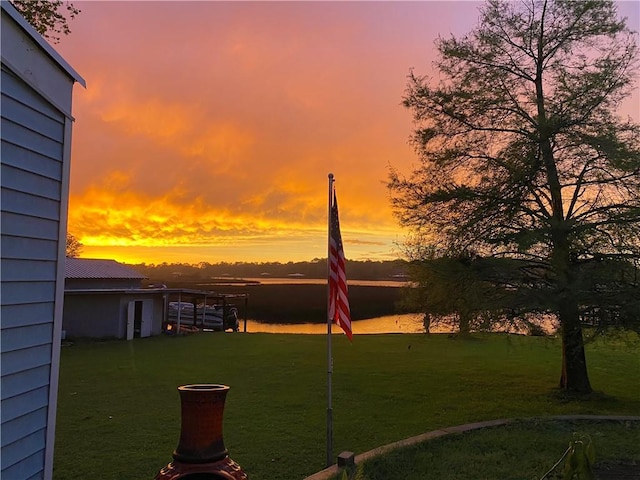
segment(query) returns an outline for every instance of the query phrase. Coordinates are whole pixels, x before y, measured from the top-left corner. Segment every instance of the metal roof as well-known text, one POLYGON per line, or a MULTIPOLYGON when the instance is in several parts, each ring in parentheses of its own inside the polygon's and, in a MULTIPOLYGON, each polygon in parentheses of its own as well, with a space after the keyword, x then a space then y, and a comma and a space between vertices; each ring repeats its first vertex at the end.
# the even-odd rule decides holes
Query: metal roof
POLYGON ((65 264, 65 278, 76 279, 145 279, 146 277, 135 270, 129 267, 119 263, 114 260, 75 258, 67 257, 65 264))

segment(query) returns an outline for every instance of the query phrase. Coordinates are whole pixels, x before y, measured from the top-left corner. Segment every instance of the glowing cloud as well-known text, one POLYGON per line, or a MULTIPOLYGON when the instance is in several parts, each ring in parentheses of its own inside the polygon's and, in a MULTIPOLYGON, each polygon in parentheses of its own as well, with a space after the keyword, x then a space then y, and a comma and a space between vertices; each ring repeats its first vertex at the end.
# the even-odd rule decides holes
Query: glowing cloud
MULTIPOLYGON (((82 2, 82 13, 71 24, 72 33, 56 48, 87 79, 87 90, 75 89, 69 230, 85 245, 83 255, 137 262, 262 261, 304 260, 326 256, 327 173, 335 173, 345 251, 349 258, 389 259, 398 254, 395 244, 404 238, 391 211, 385 184, 389 165, 407 169, 416 157, 407 142, 411 129, 410 114, 400 105, 410 67, 427 74, 434 56, 433 42, 437 35, 464 34, 477 22, 477 2, 82 2)), ((634 29, 639 22, 622 3, 634 29)))

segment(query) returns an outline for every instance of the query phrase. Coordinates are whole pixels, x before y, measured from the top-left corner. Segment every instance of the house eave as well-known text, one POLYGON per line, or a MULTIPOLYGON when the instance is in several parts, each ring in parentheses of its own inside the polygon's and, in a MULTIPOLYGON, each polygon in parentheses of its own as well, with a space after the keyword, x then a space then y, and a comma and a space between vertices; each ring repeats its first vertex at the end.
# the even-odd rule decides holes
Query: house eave
POLYGON ((86 88, 86 82, 82 76, 67 62, 62 57, 28 22, 10 2, 6 0, 0 1, 2 10, 6 12, 20 27, 27 35, 33 39, 38 45, 54 62, 58 64, 63 71, 76 82, 86 88))

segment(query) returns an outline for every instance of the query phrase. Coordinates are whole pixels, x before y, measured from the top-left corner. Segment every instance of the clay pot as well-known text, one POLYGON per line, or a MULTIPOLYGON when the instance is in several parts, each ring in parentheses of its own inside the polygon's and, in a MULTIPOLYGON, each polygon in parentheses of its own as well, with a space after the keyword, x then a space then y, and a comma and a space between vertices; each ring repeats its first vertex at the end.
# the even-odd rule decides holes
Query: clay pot
POLYGON ((223 437, 223 416, 225 402, 229 387, 224 385, 210 384, 193 384, 178 387, 181 403, 181 430, 179 443, 173 453, 174 461, 165 467, 156 475, 155 480, 204 480, 209 479, 244 480, 248 478, 240 466, 229 458, 223 437))

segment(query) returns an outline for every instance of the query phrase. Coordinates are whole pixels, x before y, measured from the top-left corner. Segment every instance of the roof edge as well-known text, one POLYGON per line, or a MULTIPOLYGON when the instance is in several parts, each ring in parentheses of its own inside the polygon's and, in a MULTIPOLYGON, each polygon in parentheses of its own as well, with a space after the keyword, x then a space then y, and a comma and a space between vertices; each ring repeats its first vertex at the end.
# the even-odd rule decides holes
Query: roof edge
POLYGON ((40 47, 43 50, 74 80, 86 89, 86 82, 82 76, 45 40, 43 36, 36 31, 33 27, 8 0, 0 0, 2 10, 6 12, 40 47))

